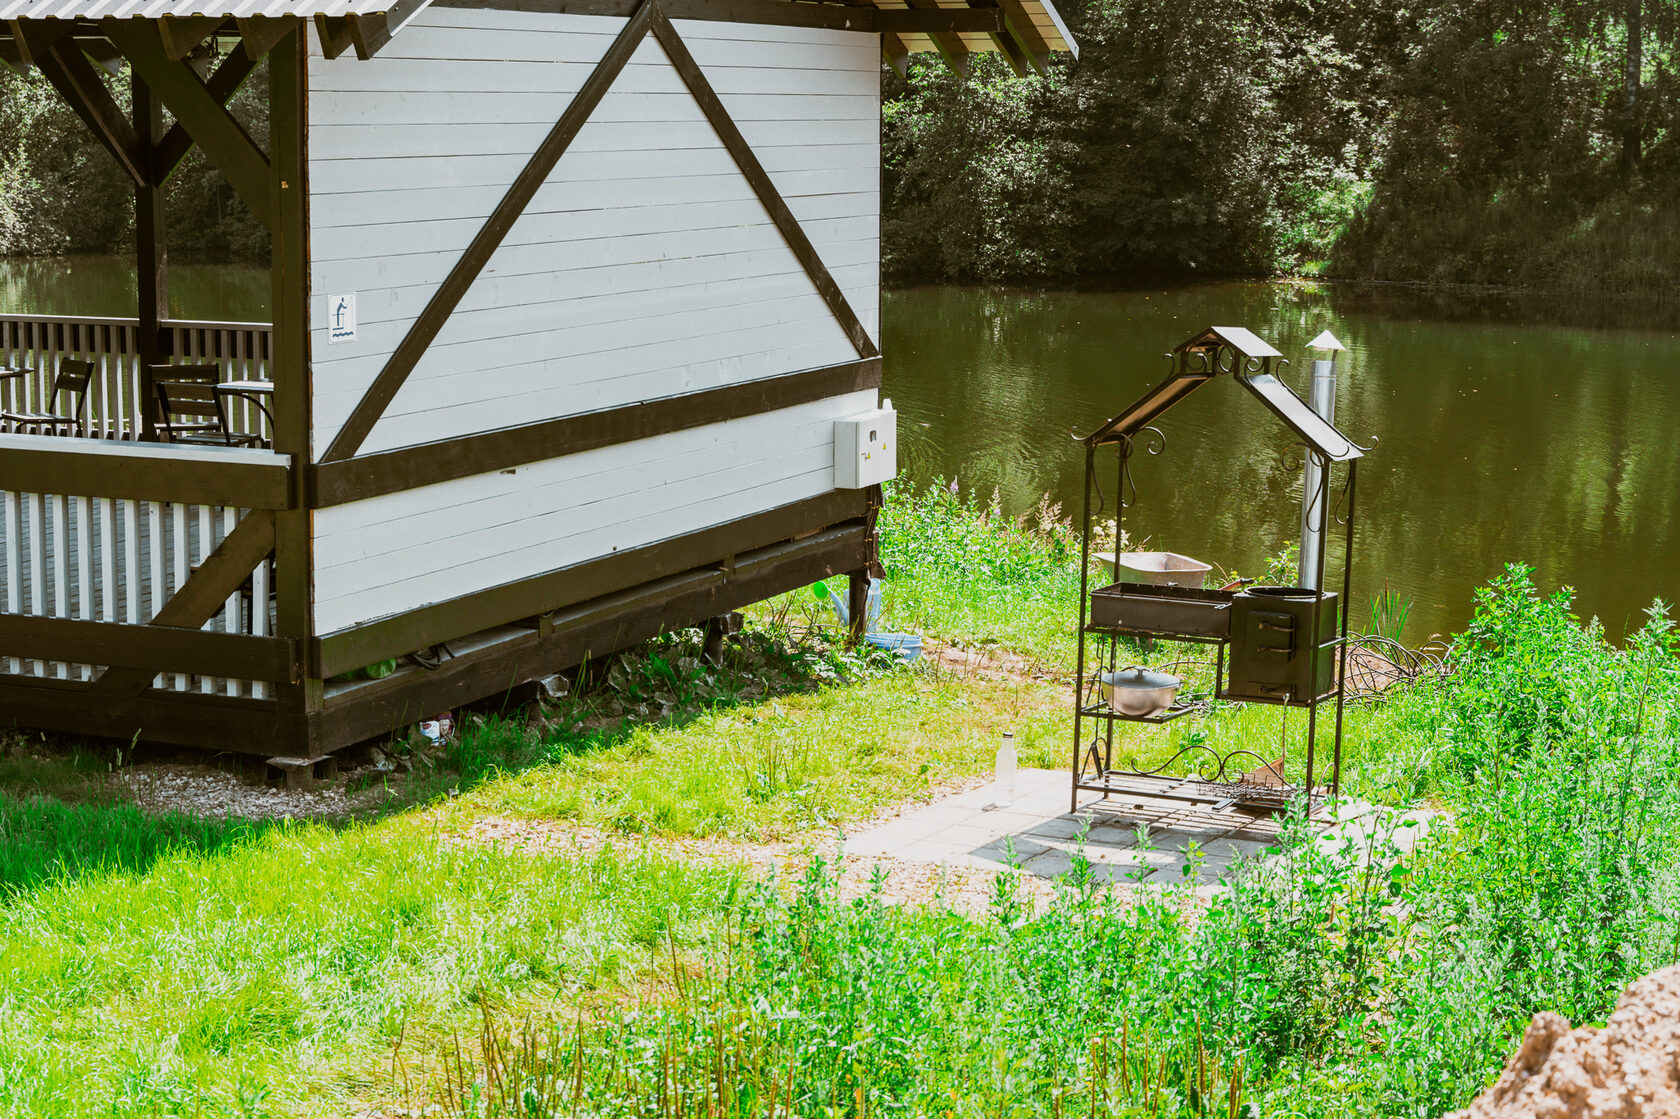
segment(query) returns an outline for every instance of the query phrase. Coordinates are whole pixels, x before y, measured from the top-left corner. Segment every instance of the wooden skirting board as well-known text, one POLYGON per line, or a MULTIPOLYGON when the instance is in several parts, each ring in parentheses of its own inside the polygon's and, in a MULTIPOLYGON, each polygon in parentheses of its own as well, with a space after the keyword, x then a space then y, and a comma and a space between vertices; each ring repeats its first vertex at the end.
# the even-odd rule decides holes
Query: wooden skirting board
POLYGON ((712 567, 662 579, 550 615, 539 627, 505 639, 469 655, 446 661, 435 670, 414 669, 379 681, 371 681, 331 696, 316 725, 315 752, 328 752, 383 735, 459 704, 510 692, 517 685, 597 658, 676 627, 680 618, 693 624, 761 600, 782 590, 863 566, 869 549, 867 529, 859 523, 740 555, 731 568, 712 567))

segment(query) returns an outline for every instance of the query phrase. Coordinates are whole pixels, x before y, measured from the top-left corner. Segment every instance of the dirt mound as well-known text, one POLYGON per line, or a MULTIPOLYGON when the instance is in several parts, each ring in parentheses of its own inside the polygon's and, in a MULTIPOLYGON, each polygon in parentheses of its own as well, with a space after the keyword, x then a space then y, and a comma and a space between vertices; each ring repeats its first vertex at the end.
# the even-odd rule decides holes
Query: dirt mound
POLYGON ((1555 1013, 1537 1014, 1499 1080, 1466 1110, 1452 1114, 1448 1119, 1680 1119, 1680 967, 1669 967, 1631 985, 1603 1029, 1571 1029, 1568 1021, 1555 1013))

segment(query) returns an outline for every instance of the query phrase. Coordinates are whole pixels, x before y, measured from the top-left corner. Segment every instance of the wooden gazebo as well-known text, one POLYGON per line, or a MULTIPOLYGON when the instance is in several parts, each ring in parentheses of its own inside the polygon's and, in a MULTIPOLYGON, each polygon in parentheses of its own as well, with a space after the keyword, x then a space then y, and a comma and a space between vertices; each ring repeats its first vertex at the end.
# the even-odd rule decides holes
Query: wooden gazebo
POLYGON ((794 0, 380 0, 1 0, 0 59, 43 75, 77 113, 134 184, 140 299, 132 320, 0 315, 0 365, 0 410, 43 400, 61 359, 93 360, 96 372, 77 437, 0 431, 0 722, 16 725, 310 758, 830 574, 863 572, 874 556, 870 480, 835 468, 837 424, 891 431, 878 406, 880 60, 934 48, 960 69, 971 51, 999 50, 1022 71, 1073 45, 1048 0, 811 3, 794 0), (272 233, 272 324, 169 320, 162 196, 171 173, 195 145, 272 233), (247 408, 266 445, 251 449, 159 443, 153 383, 182 364, 217 365, 221 380, 266 382, 273 422, 247 408), (265 151, 225 107, 265 59, 270 129, 265 151), (345 676, 394 657, 403 665, 387 678, 345 676), (133 109, 122 111, 109 83, 126 72, 133 109))

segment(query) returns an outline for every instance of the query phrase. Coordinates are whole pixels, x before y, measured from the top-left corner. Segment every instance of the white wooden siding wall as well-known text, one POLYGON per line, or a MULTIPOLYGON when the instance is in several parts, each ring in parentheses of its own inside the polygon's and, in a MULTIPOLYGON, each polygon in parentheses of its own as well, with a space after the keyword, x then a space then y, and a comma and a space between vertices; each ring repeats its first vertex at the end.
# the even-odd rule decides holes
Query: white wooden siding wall
POLYGON ((873 407, 877 394, 871 390, 551 460, 518 469, 456 480, 316 513, 316 627, 324 635, 369 620, 687 533, 833 490, 833 420, 873 407))
MULTIPOLYGON (((646 40, 363 445, 366 453, 850 361, 857 355, 657 44, 646 40)), ((310 126, 315 454, 320 454, 455 261, 622 26, 618 19, 485 10, 429 10, 371 61, 311 59, 310 126), (326 341, 326 297, 350 290, 358 294, 358 340, 333 346, 326 341)), ((320 511, 315 515, 316 631, 328 635, 359 623, 729 521, 833 489, 832 420, 875 405, 872 390, 320 511)), ((677 28, 871 335, 879 336, 879 45, 874 35, 683 20, 677 28)))
MULTIPOLYGON (((375 451, 851 360, 854 351, 655 40, 647 38, 409 378, 362 449, 375 451)), ((309 101, 316 453, 321 452, 623 25, 619 19, 489 10, 432 9, 371 60, 312 58, 309 101), (326 300, 343 291, 358 293, 358 340, 331 346, 326 339, 326 300)), ((879 244, 878 44, 874 35, 683 20, 678 30, 872 336, 877 326, 879 244)))

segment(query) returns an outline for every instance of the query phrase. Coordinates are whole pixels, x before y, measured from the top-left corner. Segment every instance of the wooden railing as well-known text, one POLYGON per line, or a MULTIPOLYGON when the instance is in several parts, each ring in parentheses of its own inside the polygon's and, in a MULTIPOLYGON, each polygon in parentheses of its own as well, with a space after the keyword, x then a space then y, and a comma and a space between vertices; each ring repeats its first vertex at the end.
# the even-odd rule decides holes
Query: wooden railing
MULTIPOLYGON (((0 379, 0 411, 46 410, 60 357, 70 357, 94 361, 97 373, 89 389, 83 434, 94 438, 136 439, 142 428, 141 375, 137 319, 0 314, 0 365, 33 370, 28 377, 0 379)), ((272 324, 165 320, 162 325, 164 347, 176 363, 219 364, 223 381, 268 379, 272 344, 272 324)), ((234 397, 230 402, 230 426, 271 438, 265 415, 248 399, 234 397)), ((11 429, 0 424, 0 433, 11 429)))
POLYGON ((0 435, 0 624, 0 674, 63 681, 96 681, 108 667, 167 669, 153 679, 154 688, 266 699, 277 676, 260 674, 272 659, 274 613, 272 560, 264 560, 218 605, 206 604, 207 622, 190 630, 172 629, 157 616, 253 508, 270 510, 283 504, 288 457, 265 451, 0 435), (162 651, 155 661, 144 651, 154 645, 162 651))

